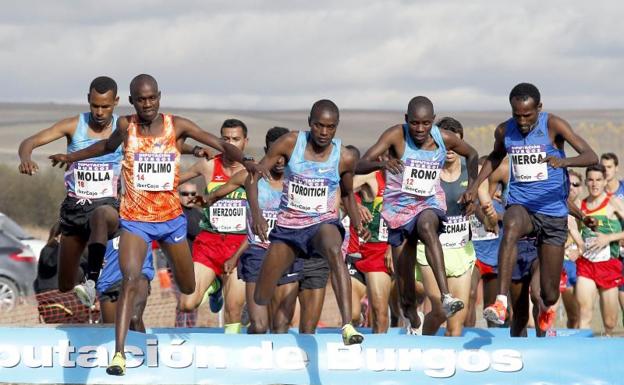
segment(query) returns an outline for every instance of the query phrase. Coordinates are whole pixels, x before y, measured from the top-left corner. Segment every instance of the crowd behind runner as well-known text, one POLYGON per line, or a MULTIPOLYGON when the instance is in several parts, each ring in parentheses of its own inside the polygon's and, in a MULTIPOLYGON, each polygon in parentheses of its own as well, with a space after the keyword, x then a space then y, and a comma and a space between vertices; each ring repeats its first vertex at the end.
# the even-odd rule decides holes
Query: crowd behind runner
POLYGON ((60 209, 59 290, 74 291, 85 307, 92 307, 99 298, 102 322, 115 324, 116 352, 106 372, 122 376, 126 369, 124 346, 127 330, 144 331, 142 316, 155 272, 152 260, 152 242, 168 256, 179 293, 177 311, 180 326, 195 326, 196 309, 207 301, 214 313, 226 305, 226 332, 240 332, 245 325, 247 333, 285 333, 297 317, 301 333, 314 333, 319 321, 326 286, 330 280, 340 312, 344 345, 359 344, 365 337, 356 328, 371 325, 373 333, 385 333, 389 326, 403 326, 408 334, 434 334, 446 323, 446 336, 461 336, 463 326, 475 326, 477 289, 481 281, 487 326, 511 325, 511 336, 525 336, 532 317, 539 336, 546 335, 553 327, 556 305, 562 292, 570 327, 590 327, 595 297, 599 295, 605 334, 613 332, 620 304, 624 304, 624 280, 619 245, 624 239, 624 183, 616 179, 619 158, 610 152, 599 157, 564 119, 542 111, 541 96, 535 85, 520 82, 509 94, 512 116, 496 128, 493 152, 479 160, 476 150, 465 141, 462 123, 450 117, 437 119, 432 101, 421 95, 409 101, 403 122, 382 131, 377 141, 361 156, 358 148, 343 145, 338 136, 340 109, 331 100, 318 100, 310 110, 307 129, 298 131, 275 126, 266 132, 265 157, 257 162, 244 154, 249 132, 244 122, 230 118, 222 124, 219 139, 184 118, 159 112, 161 95, 155 78, 141 73, 131 81, 129 99, 137 114, 123 117, 113 114, 118 101, 116 82, 105 75, 92 80, 88 94, 90 111, 64 120, 24 140, 19 148, 20 172, 33 176, 39 168, 31 159, 32 150, 64 136, 68 140, 67 153, 50 156, 53 164, 67 165, 65 176, 67 196, 60 209), (182 153, 204 158, 184 172, 179 165, 182 153), (201 176, 207 184, 205 195, 185 181, 201 176), (220 152, 214 158, 208 149, 183 143, 190 137, 220 152), (84 276, 79 275, 79 258, 85 248, 88 256, 84 276), (571 158, 564 155, 566 142, 579 154, 571 158), (249 314, 249 325, 241 323, 243 304, 249 314), (587 193, 581 189, 584 177, 587 193))

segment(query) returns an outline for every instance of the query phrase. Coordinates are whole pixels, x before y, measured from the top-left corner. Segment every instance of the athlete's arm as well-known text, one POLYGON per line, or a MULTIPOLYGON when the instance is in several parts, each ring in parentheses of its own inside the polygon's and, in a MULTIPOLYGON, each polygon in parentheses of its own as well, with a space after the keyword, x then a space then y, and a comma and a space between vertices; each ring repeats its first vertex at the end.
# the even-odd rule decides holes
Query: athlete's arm
POLYGON ((568 214, 568 230, 570 235, 574 242, 581 251, 585 250, 584 249, 584 243, 579 231, 576 219, 572 216, 568 214))
POLYGON ((179 184, 182 184, 203 174, 208 182, 212 176, 212 165, 213 163, 205 159, 201 159, 196 162, 188 169, 180 173, 179 180, 179 184))
MULTIPOLYGON (((185 118, 174 116, 174 125, 178 138, 185 138, 189 137, 194 139, 221 152, 229 159, 235 162, 241 163, 248 171, 256 171, 257 165, 251 161, 245 161, 243 152, 241 150, 210 133, 201 129, 201 128, 191 121, 185 118)), ((265 175, 268 173, 263 170, 257 170, 265 175)))
POLYGON ((400 174, 403 170, 403 165, 397 154, 397 149, 404 147, 403 130, 402 125, 397 125, 387 129, 373 146, 369 148, 356 164, 355 174, 368 174, 378 170, 385 169, 394 174, 400 174), (379 158, 390 149, 394 151, 394 156, 385 161, 379 161, 379 158))
MULTIPOLYGON (((369 187, 370 191, 373 195, 373 200, 376 193, 376 191, 373 191, 373 184, 377 186, 375 172, 364 175, 355 175, 353 178, 353 189, 354 193, 360 192, 361 198, 370 199, 364 195, 368 192, 364 190, 365 185, 369 187)), ((356 201, 356 205, 358 209, 362 223, 369 223, 374 219, 369 209, 356 201)))
POLYGON ((339 167, 340 177, 340 186, 341 202, 350 218, 352 226, 353 226, 359 236, 366 240, 371 237, 366 228, 362 226, 362 224, 353 190, 353 178, 357 159, 353 153, 342 148, 339 167))
POLYGON ((257 180, 258 176, 248 173, 244 184, 246 192, 248 204, 249 204, 252 218, 251 228, 252 232, 260 238, 262 242, 268 241, 267 231, 268 233, 268 224, 262 214, 262 210, 260 208, 258 200, 258 195, 257 180))
POLYGON ((551 129, 555 135, 554 141, 556 146, 561 149, 563 148, 563 141, 568 142, 576 151, 579 155, 575 157, 561 158, 550 156, 546 158, 543 162, 548 162, 551 167, 587 167, 598 163, 598 158, 596 154, 586 141, 575 133, 566 121, 554 115, 549 115, 548 123, 549 133, 551 129))
POLYGON ((27 138, 21 142, 18 150, 18 154, 20 158, 19 172, 23 174, 33 175, 37 172, 39 168, 36 162, 32 161, 31 157, 32 151, 36 148, 44 145, 64 137, 69 141, 74 134, 78 119, 78 117, 74 117, 70 118, 64 119, 45 129, 27 138))
POLYGON ((504 144, 505 127, 503 123, 495 129, 495 139, 494 148, 482 166, 481 170, 473 183, 464 193, 462 197, 462 202, 471 202, 474 200, 477 188, 483 181, 487 179, 492 172, 498 167, 506 155, 506 150, 504 144))
POLYGON ((247 170, 243 169, 238 172, 231 177, 227 182, 208 194, 209 195, 205 198, 198 196, 198 198, 204 201, 200 204, 205 207, 211 205, 215 202, 224 197, 238 188, 244 186, 248 174, 247 170))
POLYGON ((194 157, 199 158, 212 159, 213 155, 209 149, 204 147, 196 146, 192 146, 189 144, 185 143, 183 138, 177 138, 177 146, 180 150, 181 154, 189 155, 193 155, 194 157))
POLYGON ((52 166, 56 166, 58 164, 60 168, 67 164, 104 155, 114 152, 123 142, 127 134, 128 123, 126 118, 119 118, 117 121, 117 129, 113 131, 109 138, 101 140, 86 148, 78 151, 66 154, 56 154, 49 157, 52 162, 52 166))

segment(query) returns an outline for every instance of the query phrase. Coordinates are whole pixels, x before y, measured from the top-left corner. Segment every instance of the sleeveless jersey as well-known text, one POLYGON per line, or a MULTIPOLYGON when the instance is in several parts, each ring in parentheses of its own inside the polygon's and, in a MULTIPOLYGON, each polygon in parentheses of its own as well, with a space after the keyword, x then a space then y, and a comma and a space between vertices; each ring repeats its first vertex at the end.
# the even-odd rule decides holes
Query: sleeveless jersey
MULTIPOLYGON (((247 208, 246 193, 243 187, 239 187, 216 202, 211 206, 202 210, 203 214, 203 218, 200 222, 200 229, 214 233, 246 234, 247 224, 247 208)), ((206 188, 206 193, 211 193, 227 182, 231 178, 224 173, 222 155, 220 154, 213 159, 213 175, 206 188)))
POLYGON ((376 196, 372 202, 362 202, 363 206, 369 210, 373 217, 372 221, 366 226, 371 233, 371 237, 367 243, 372 243, 387 242, 388 238, 388 227, 381 215, 383 204, 383 198, 385 187, 385 180, 382 171, 376 171, 375 174, 378 186, 376 196))
POLYGON ((382 217, 390 228, 395 229, 407 223, 425 209, 434 208, 446 211, 444 192, 440 185, 440 173, 446 159, 446 148, 440 130, 436 125, 432 126, 431 135, 438 147, 434 150, 421 150, 413 141, 409 133, 407 124, 403 124, 403 131, 405 142, 405 149, 401 159, 405 165, 403 172, 397 175, 387 172, 386 177, 386 185, 383 197, 382 217))
POLYGON ((295 147, 285 169, 284 178, 284 186, 280 204, 280 210, 277 220, 277 225, 288 228, 303 228, 326 221, 339 219, 339 214, 337 208, 337 193, 340 181, 339 168, 341 145, 340 139, 332 138, 332 150, 327 160, 323 162, 305 160, 305 151, 309 138, 310 132, 299 131, 295 147))
POLYGON ((440 241, 443 248, 448 249, 454 249, 466 247, 470 242, 470 222, 462 213, 460 205, 457 202, 467 187, 468 183, 468 178, 467 169, 465 164, 462 160, 461 165, 461 171, 460 175, 456 181, 450 182, 441 181, 441 186, 444 191, 447 209, 447 219, 443 223, 443 231, 440 235, 440 241))
MULTIPOLYGON (((115 237, 115 238, 108 240, 102 269, 96 285, 97 291, 101 293, 104 292, 116 283, 123 279, 119 264, 119 244, 120 236, 115 237)), ((142 269, 143 274, 150 282, 154 276, 154 271, 153 260, 151 250, 151 245, 148 245, 146 254, 142 269)))
POLYGON ((148 222, 164 222, 178 217, 183 214, 177 191, 180 154, 176 145, 176 135, 173 123, 173 116, 163 114, 163 133, 157 137, 140 135, 138 124, 138 116, 134 115, 129 118, 128 134, 124 148, 124 159, 122 163, 122 172, 125 190, 121 200, 120 217, 126 220, 148 222))
POLYGON ((619 181, 618 187, 616 191, 612 193, 608 193, 618 198, 619 199, 624 200, 624 181, 619 181))
MULTIPOLYGON (((72 163, 64 175, 65 186, 68 195, 77 198, 96 199, 112 197, 117 197, 119 184, 118 182, 121 170, 122 146, 120 146, 112 153, 89 159, 72 163)), ((67 148, 67 153, 72 153, 88 147, 103 139, 89 138, 89 125, 90 113, 86 112, 79 115, 76 129, 67 148)), ((116 131, 118 115, 113 115, 112 120, 112 132, 116 131)))
MULTIPOLYGON (((585 243, 585 248, 591 245, 596 239, 596 232, 606 234, 611 234, 621 232, 622 228, 620 222, 617 218, 609 219, 607 207, 612 195, 608 195, 599 206, 592 210, 587 207, 587 201, 585 198, 581 203, 581 210, 585 215, 594 217, 597 221, 598 225, 595 232, 583 225, 581 231, 581 235, 585 243)), ((599 262, 606 261, 612 258, 618 258, 620 253, 619 242, 611 242, 610 245, 602 249, 591 253, 586 250, 583 256, 587 259, 593 262, 599 262)))
POLYGON ((510 160, 510 175, 507 200, 508 205, 519 204, 526 208, 529 212, 558 217, 562 217, 568 215, 567 200, 569 188, 567 170, 560 168, 554 168, 541 161, 548 156, 553 156, 565 159, 565 153, 552 145, 548 131, 548 113, 540 112, 536 126, 526 136, 522 135, 514 118, 507 120, 504 143, 510 160))
MULTIPOLYGON (((274 227, 277 219, 282 191, 273 189, 269 182, 263 178, 258 181, 258 204, 264 218, 267 222, 268 226, 268 231, 267 236, 274 227)), ((249 245, 254 245, 266 249, 268 248, 270 242, 262 242, 259 237, 254 234, 251 229, 252 218, 250 209, 248 204, 247 221, 247 230, 249 245)))

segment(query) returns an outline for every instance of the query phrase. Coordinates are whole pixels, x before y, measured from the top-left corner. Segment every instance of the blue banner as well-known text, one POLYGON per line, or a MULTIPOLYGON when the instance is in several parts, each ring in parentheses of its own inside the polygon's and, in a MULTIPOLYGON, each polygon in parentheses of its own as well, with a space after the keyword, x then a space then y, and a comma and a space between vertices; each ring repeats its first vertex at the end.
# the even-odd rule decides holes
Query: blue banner
POLYGON ((114 329, 102 327, 11 328, 0 328, 0 382, 20 383, 193 384, 220 384, 224 385, 249 384, 405 384, 618 384, 624 383, 624 366, 622 362, 624 340, 617 338, 590 338, 587 331, 557 332, 568 337, 546 338, 509 338, 503 329, 469 329, 462 337, 450 338, 401 335, 396 329, 387 335, 366 335, 363 345, 345 347, 337 330, 311 335, 300 335, 293 332, 282 335, 225 335, 214 329, 155 329, 146 334, 130 333, 127 342, 127 375, 119 377, 106 375, 105 369, 114 350, 114 329))

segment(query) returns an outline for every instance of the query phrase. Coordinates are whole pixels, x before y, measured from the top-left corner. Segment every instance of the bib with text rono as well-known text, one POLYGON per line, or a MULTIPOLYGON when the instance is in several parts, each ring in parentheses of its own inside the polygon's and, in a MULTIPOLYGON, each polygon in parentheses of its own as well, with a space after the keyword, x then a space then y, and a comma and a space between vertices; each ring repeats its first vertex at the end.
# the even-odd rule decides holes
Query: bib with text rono
POLYGON ((401 188, 402 191, 411 194, 421 196, 431 196, 435 194, 435 188, 439 183, 441 170, 439 162, 434 161, 407 159, 405 163, 401 188))

